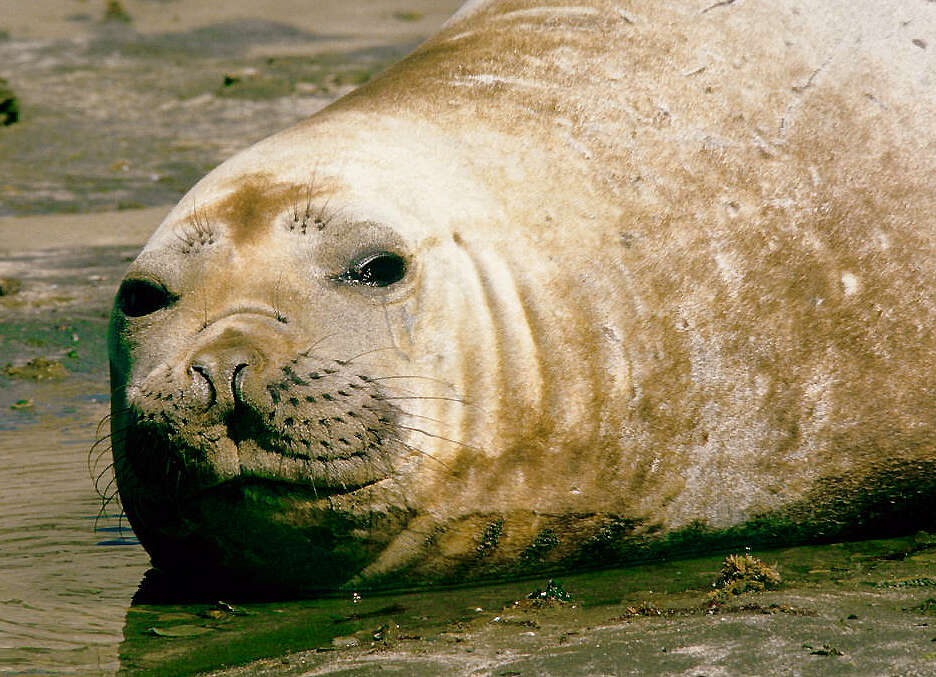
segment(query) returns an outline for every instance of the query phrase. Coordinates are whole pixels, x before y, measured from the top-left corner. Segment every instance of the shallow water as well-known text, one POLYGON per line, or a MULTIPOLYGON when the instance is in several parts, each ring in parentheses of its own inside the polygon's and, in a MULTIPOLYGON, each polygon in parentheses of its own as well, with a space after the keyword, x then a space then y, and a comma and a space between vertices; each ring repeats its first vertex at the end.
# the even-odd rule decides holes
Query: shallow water
MULTIPOLYGON (((128 602, 149 562, 147 556, 118 519, 101 513, 102 502, 94 489, 89 469, 89 451, 96 439, 97 425, 109 411, 104 340, 109 300, 133 248, 111 247, 68 252, 54 251, 8 255, 0 261, 0 276, 20 279, 23 289, 14 296, 0 298, 0 466, 4 482, 0 497, 0 672, 52 672, 105 673, 117 671, 118 653, 128 602), (14 379, 2 374, 4 364, 21 365, 36 357, 58 361, 68 371, 65 379, 14 379)), ((97 472, 106 470, 109 460, 106 447, 93 457, 101 463, 97 472)))
MULTIPOLYGON (((100 418, 106 399, 100 395, 76 405, 74 415, 42 416, 31 424, 15 420, 19 412, 0 411, 0 467, 4 468, 4 488, 0 498, 0 631, 0 671, 113 672, 118 668, 117 652, 129 600, 147 566, 147 557, 128 531, 111 531, 119 526, 117 519, 98 519, 101 502, 92 490, 87 467, 88 452, 95 434, 94 420, 100 418)), ((33 398, 46 394, 36 389, 33 398)))

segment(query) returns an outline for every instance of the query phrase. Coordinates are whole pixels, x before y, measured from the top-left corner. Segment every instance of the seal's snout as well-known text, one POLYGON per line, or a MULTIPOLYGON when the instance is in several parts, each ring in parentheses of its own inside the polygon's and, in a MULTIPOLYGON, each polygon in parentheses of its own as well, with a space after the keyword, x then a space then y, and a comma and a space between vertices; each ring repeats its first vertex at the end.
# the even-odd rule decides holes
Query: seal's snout
POLYGON ((267 362, 267 358, 253 342, 237 332, 226 332, 215 340, 201 347, 190 357, 186 371, 190 380, 190 392, 196 402, 206 409, 216 406, 223 411, 233 408, 236 404, 245 402, 244 391, 244 382, 248 371, 259 372, 267 362))
POLYGON ((213 367, 207 365, 200 361, 191 363, 188 369, 192 382, 192 392, 199 403, 207 409, 218 402, 218 388, 222 388, 222 401, 232 400, 228 404, 241 404, 245 402, 243 392, 245 370, 250 366, 250 362, 245 357, 242 362, 237 355, 230 359, 219 365, 217 361, 212 361, 213 367), (233 398, 228 398, 229 393, 233 398))

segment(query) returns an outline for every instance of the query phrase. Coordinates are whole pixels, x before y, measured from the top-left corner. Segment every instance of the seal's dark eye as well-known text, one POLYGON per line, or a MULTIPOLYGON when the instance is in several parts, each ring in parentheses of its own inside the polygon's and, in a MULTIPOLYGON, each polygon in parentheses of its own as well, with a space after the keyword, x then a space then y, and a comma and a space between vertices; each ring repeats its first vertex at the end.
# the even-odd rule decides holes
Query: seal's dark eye
POLYGON ((406 262, 400 255, 388 252, 378 252, 363 257, 353 263, 346 272, 340 275, 339 279, 350 284, 357 284, 375 287, 384 287, 394 284, 403 278, 406 272, 406 262))
POLYGON ((165 288, 155 282, 139 279, 131 279, 123 281, 117 295, 117 305, 125 315, 132 317, 144 316, 166 307, 172 302, 173 298, 165 288))

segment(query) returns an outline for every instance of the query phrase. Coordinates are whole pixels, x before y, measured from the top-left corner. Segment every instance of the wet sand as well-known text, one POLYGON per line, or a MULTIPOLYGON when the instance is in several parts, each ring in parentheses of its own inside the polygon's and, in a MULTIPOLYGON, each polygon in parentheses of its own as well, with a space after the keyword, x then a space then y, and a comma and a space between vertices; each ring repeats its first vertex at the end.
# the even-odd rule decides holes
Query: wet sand
POLYGON ((0 75, 18 100, 19 122, 0 129, 0 155, 5 165, 0 181, 0 215, 124 210, 173 204, 202 175, 236 151, 311 114, 403 56, 437 28, 458 3, 453 0, 439 2, 387 0, 356 2, 280 0, 259 6, 245 1, 122 0, 120 12, 107 19, 106 0, 0 0, 0 75))
POLYGON ((154 207, 116 212, 104 212, 72 215, 46 214, 21 217, 0 217, 0 255, 9 256, 29 251, 52 249, 76 249, 115 246, 141 247, 171 208, 169 205, 161 207, 154 207))
MULTIPOLYGON (((266 21, 288 25, 304 31, 340 36, 346 41, 367 40, 380 45, 404 44, 426 37, 451 14, 460 2, 455 0, 385 0, 354 2, 343 0, 280 0, 264 3, 261 9, 254 3, 243 0, 199 0, 195 2, 180 0, 122 0, 122 5, 136 31, 142 34, 176 33, 240 20, 261 18, 266 21)), ((85 35, 106 16, 105 0, 0 0, 0 14, 3 29, 12 36, 39 40, 70 39, 85 35)))

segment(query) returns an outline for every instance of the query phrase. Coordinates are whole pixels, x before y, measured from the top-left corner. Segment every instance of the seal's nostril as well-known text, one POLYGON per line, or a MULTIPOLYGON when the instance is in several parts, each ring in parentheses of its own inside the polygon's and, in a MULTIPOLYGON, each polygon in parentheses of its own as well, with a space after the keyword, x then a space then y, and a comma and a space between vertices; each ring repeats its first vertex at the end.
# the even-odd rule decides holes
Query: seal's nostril
POLYGON ((231 385, 232 391, 235 401, 242 402, 244 401, 242 393, 243 383, 246 368, 250 365, 246 363, 238 363, 233 371, 231 385))
POLYGON ((191 373, 200 375, 208 384, 211 384, 212 380, 209 373, 209 370, 205 367, 201 365, 194 364, 189 367, 191 373))
POLYGON ((206 406, 211 406, 215 402, 217 397, 214 385, 208 368, 199 364, 193 364, 188 368, 193 377, 193 385, 199 391, 206 406))

